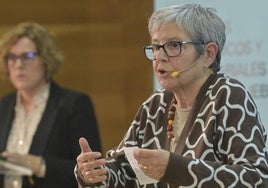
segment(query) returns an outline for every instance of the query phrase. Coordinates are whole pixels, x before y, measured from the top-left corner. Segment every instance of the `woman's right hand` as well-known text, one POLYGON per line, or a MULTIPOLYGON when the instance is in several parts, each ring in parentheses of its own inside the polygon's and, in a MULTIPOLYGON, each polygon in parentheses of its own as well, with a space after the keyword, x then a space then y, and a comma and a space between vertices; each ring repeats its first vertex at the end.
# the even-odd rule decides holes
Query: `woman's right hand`
POLYGON ((100 152, 92 152, 90 147, 86 139, 82 137, 82 138, 79 139, 79 144, 81 149, 81 153, 77 158, 77 170, 79 171, 78 176, 80 175, 85 184, 92 184, 96 183, 101 182, 107 179, 107 169, 101 167, 106 164, 106 160, 102 158, 101 159, 102 155, 100 152))

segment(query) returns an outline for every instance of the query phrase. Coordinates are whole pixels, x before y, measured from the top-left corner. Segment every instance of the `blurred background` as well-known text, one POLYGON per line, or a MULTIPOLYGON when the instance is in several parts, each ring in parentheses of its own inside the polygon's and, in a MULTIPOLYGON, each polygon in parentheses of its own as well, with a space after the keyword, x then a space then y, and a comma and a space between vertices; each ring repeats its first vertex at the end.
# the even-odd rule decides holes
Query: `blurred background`
MULTIPOLYGON (((147 29, 147 25, 148 19, 153 10, 153 0, 138 1, 136 0, 26 0, 22 1, 16 0, 1 0, 0 13, 0 35, 12 27, 21 22, 32 21, 38 22, 48 28, 56 37, 65 57, 65 61, 60 71, 55 78, 60 85, 87 93, 92 98, 98 120, 104 152, 118 144, 132 121, 138 108, 141 104, 153 91, 153 75, 150 62, 146 60, 143 54, 143 46, 151 42, 147 29)), ((0 98, 4 95, 13 90, 12 86, 6 81, 0 80, 0 98)))

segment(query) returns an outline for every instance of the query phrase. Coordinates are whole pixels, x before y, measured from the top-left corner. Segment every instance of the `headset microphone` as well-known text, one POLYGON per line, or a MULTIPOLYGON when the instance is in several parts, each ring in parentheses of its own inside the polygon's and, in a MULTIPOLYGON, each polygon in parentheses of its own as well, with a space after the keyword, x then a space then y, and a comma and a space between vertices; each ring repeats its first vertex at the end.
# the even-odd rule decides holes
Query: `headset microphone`
POLYGON ((198 59, 202 56, 200 55, 192 64, 188 66, 184 69, 180 71, 175 71, 171 73, 171 76, 175 78, 177 78, 181 73, 186 71, 192 68, 198 61, 198 59))
POLYGON ((176 77, 181 73, 177 71, 174 72, 173 73, 172 71, 171 76, 175 78, 176 77))

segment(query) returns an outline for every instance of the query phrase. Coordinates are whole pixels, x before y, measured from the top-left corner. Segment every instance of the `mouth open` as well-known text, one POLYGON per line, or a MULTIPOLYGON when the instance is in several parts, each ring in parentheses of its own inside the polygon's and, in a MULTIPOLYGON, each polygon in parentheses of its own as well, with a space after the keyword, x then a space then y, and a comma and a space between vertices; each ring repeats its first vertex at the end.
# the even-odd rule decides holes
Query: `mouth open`
POLYGON ((161 75, 166 73, 166 71, 164 70, 158 70, 158 73, 161 75))
POLYGON ((168 76, 173 72, 171 71, 167 71, 163 69, 159 69, 158 71, 158 75, 162 77, 164 77, 168 76))

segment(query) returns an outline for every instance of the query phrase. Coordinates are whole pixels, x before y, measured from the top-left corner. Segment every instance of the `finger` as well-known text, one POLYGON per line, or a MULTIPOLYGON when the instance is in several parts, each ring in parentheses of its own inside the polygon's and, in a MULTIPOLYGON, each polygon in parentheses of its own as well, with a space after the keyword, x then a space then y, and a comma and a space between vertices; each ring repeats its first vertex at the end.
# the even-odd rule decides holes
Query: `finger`
POLYGON ((29 163, 29 159, 28 161, 26 157, 24 156, 26 155, 23 155, 15 153, 9 153, 7 157, 6 158, 7 161, 18 164, 25 164, 25 165, 29 163))
POLYGON ((14 162, 20 159, 21 157, 19 154, 15 153, 8 153, 5 155, 8 161, 13 162, 14 162))
POLYGON ((95 177, 105 175, 107 174, 107 170, 104 168, 96 168, 98 169, 94 168, 96 169, 88 170, 83 171, 84 175, 87 176, 95 177))
POLYGON ((7 156, 8 158, 9 153, 6 151, 5 151, 1 153, 1 156, 6 158, 7 156))
POLYGON ((107 179, 107 175, 103 175, 92 177, 89 175, 88 176, 84 176, 84 179, 89 183, 96 183, 104 181, 107 179))
POLYGON ((153 150, 146 149, 136 148, 134 151, 134 156, 135 158, 146 159, 151 158, 153 153, 153 150))
POLYGON ((86 139, 82 137, 79 139, 79 143, 80 147, 82 153, 87 152, 91 152, 92 151, 86 139))
POLYGON ((91 183, 95 183, 103 181, 107 178, 107 170, 102 168, 102 169, 100 168, 98 169, 91 170, 89 171, 83 172, 83 176, 85 180, 86 179, 90 181, 91 183))

